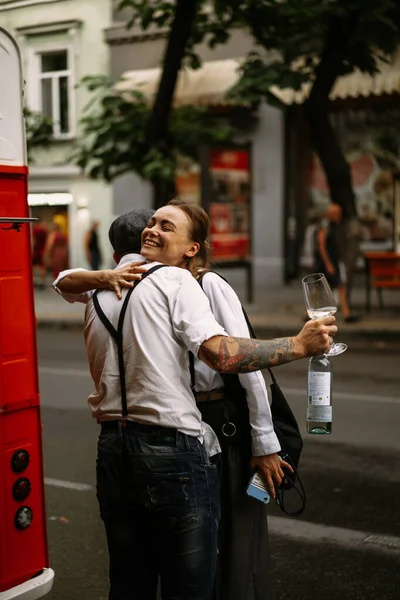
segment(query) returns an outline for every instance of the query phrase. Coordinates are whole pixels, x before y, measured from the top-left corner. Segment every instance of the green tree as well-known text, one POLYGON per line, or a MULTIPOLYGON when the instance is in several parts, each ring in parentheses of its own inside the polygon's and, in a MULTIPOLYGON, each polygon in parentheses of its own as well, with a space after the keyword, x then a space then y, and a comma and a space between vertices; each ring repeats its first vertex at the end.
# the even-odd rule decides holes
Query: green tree
POLYGON ((25 107, 24 109, 24 113, 26 136, 28 163, 33 162, 32 152, 36 148, 49 148, 53 137, 53 124, 51 119, 36 111, 33 111, 25 107))
MULTIPOLYGON (((235 97, 253 102, 265 99, 276 102, 270 90, 272 86, 297 90, 305 83, 310 84, 310 94, 303 106, 304 114, 309 124, 312 141, 327 177, 332 199, 343 207, 344 215, 348 219, 356 215, 355 198, 352 188, 350 171, 329 118, 329 96, 337 78, 358 69, 363 72, 373 74, 377 72, 379 59, 387 60, 397 49, 400 39, 400 3, 396 0, 267 0, 197 0, 197 11, 186 24, 191 33, 185 44, 184 57, 195 69, 201 62, 196 52, 196 45, 205 41, 211 47, 226 42, 234 28, 243 27, 254 37, 255 49, 247 57, 243 67, 241 80, 233 91, 235 97)), ((172 29, 180 3, 166 0, 123 0, 119 6, 132 9, 129 26, 138 25, 145 30, 152 26, 172 29)), ((167 59, 164 63, 164 74, 172 68, 167 59)), ((157 100, 161 101, 162 92, 160 88, 157 100)), ((164 106, 166 114, 169 107, 164 106)))
POLYGON ((86 77, 82 82, 94 95, 85 110, 85 114, 81 120, 82 135, 72 158, 82 169, 87 170, 91 178, 102 178, 109 182, 122 174, 133 171, 154 184, 160 202, 165 200, 168 194, 174 192, 174 182, 179 156, 185 156, 197 160, 199 147, 206 144, 222 142, 231 139, 232 131, 229 123, 221 122, 216 126, 215 119, 206 108, 186 106, 176 109, 172 112, 168 128, 163 131, 161 137, 153 128, 154 134, 150 132, 150 123, 152 112, 145 97, 138 91, 125 91, 121 93, 115 90, 115 81, 105 77, 86 77), (149 130, 153 140, 149 143, 149 130))

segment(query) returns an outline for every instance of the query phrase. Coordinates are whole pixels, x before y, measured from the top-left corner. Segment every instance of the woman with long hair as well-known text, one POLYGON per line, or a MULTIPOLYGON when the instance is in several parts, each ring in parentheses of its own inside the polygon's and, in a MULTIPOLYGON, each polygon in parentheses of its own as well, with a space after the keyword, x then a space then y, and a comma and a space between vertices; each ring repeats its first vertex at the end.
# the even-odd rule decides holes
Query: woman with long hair
MULTIPOLYGON (((276 455, 280 447, 273 428, 265 381, 260 371, 240 375, 234 386, 229 381, 193 356, 192 388, 204 421, 213 427, 222 448, 222 455, 218 454, 218 443, 209 453, 215 455, 221 476, 221 518, 219 534, 219 564, 215 596, 216 600, 268 600, 272 598, 266 505, 246 495, 246 486, 252 471, 256 468, 263 473, 272 496, 275 496, 274 484, 279 485, 283 477, 282 466, 292 469, 276 455), (226 428, 225 409, 235 401, 235 386, 242 386, 246 393, 247 405, 239 409, 235 426, 241 435, 234 435, 226 428)), ((214 316, 231 337, 249 337, 248 327, 237 295, 225 280, 210 270, 208 247, 209 217, 200 206, 175 200, 153 213, 143 233, 141 255, 149 262, 158 262, 187 269, 199 280, 209 300, 214 316), (176 235, 176 219, 182 220, 184 215, 187 239, 176 235)), ((118 271, 98 271, 95 280, 90 272, 82 270, 61 273, 55 282, 56 289, 73 301, 72 293, 84 292, 91 287, 108 287, 120 292, 120 287, 130 287, 136 277, 133 268, 118 271)), ((88 302, 90 293, 77 295, 78 300, 88 302)))

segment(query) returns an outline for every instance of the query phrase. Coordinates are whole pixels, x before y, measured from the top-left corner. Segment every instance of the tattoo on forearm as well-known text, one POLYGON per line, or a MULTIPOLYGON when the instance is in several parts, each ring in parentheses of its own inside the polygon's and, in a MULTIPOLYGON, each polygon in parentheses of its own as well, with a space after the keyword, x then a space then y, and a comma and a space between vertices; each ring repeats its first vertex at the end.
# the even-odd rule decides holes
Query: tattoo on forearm
POLYGON ((238 338, 224 337, 220 343, 219 352, 215 352, 205 347, 201 348, 204 358, 212 368, 218 371, 228 373, 245 373, 263 369, 288 362, 294 359, 294 345, 293 338, 280 338, 268 341, 243 338, 238 338))

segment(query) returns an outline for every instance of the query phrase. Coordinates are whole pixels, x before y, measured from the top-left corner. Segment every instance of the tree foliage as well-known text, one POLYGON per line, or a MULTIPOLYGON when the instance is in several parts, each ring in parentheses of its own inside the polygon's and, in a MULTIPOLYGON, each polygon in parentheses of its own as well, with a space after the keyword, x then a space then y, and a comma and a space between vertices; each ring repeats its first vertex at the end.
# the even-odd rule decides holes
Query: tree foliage
MULTIPOLYGON (((200 0, 191 33, 185 48, 185 62, 193 68, 198 68, 201 63, 197 50, 199 43, 207 43, 211 48, 226 43, 235 28, 245 28, 252 36, 256 45, 244 61, 241 79, 231 94, 235 97, 252 102, 264 99, 277 102, 271 94, 272 85, 297 90, 305 83, 312 85, 309 97, 304 106, 304 112, 310 126, 312 140, 326 174, 330 186, 332 199, 342 205, 346 217, 355 215, 354 195, 351 188, 350 172, 329 120, 329 95, 337 78, 358 69, 369 74, 377 73, 380 59, 386 60, 395 52, 400 40, 400 3, 395 0, 200 0)), ((123 0, 119 7, 132 10, 128 27, 137 26, 144 30, 154 27, 168 31, 174 23, 176 3, 171 0, 123 0)))
POLYGON ((32 152, 36 148, 43 148, 47 149, 49 148, 53 138, 53 124, 51 119, 39 112, 33 111, 25 107, 24 112, 26 135, 28 162, 33 162, 32 152))
POLYGON ((151 181, 173 181, 179 156, 183 155, 197 159, 199 147, 206 144, 223 142, 231 137, 232 131, 228 124, 222 123, 216 124, 215 120, 206 109, 187 106, 174 110, 170 119, 168 137, 168 152, 163 147, 149 146, 147 139, 147 132, 151 111, 145 97, 139 91, 116 92, 115 81, 105 77, 86 77, 82 83, 94 94, 92 100, 87 106, 81 122, 83 133, 73 159, 82 169, 86 169, 92 178, 103 178, 109 182, 120 175, 133 171, 139 174, 143 179, 151 181))

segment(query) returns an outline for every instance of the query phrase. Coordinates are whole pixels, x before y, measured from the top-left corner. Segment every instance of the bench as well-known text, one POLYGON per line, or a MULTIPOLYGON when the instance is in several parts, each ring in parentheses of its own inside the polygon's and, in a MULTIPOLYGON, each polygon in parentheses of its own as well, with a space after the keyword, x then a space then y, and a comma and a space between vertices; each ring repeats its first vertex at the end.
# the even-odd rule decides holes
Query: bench
POLYGON ((400 289, 400 253, 394 252, 367 252, 364 254, 365 258, 366 276, 366 310, 369 312, 371 308, 371 290, 376 288, 378 297, 378 304, 380 309, 384 308, 382 293, 382 289, 400 289))

